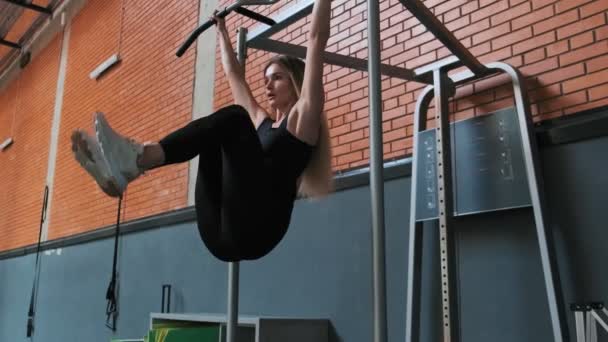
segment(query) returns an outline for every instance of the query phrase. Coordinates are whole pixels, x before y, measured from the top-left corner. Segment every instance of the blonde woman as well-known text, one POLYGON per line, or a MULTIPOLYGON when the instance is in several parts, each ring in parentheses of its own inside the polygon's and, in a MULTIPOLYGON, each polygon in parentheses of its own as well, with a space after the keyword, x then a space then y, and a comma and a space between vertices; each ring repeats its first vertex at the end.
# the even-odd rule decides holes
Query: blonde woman
POLYGON ((121 196, 129 183, 148 170, 176 163, 185 162, 200 155, 195 195, 195 206, 199 231, 203 241, 213 255, 224 261, 233 261, 257 259, 269 253, 281 240, 287 231, 297 193, 310 197, 323 196, 331 191, 332 178, 327 124, 323 114, 324 99, 322 55, 329 37, 330 0, 317 0, 314 5, 305 62, 297 58, 281 55, 273 57, 264 69, 265 93, 271 111, 266 111, 255 99, 246 81, 244 72, 235 55, 223 19, 214 16, 218 28, 222 62, 235 101, 234 105, 221 109, 206 117, 195 120, 156 143, 140 144, 113 131, 102 113, 95 114, 96 139, 79 129, 72 134, 72 147, 76 158, 95 180, 105 193, 114 197, 121 196))

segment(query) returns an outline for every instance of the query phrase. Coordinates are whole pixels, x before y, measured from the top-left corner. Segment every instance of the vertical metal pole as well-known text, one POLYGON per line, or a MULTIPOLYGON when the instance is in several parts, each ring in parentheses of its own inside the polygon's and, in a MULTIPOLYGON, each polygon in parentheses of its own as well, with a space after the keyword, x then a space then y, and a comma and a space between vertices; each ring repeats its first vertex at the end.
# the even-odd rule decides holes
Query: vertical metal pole
POLYGON ((523 76, 513 67, 505 63, 498 62, 487 64, 487 68, 495 68, 503 70, 511 76, 518 117, 527 177, 529 186, 535 221, 548 302, 554 338, 554 342, 565 342, 570 340, 559 274, 559 268, 557 262, 553 233, 546 228, 546 206, 539 154, 533 127, 526 82, 523 76))
POLYGON ((372 208, 373 252, 373 295, 374 323, 373 327, 374 335, 374 342, 387 342, 386 302, 385 245, 384 206, 383 161, 383 147, 381 105, 380 50, 379 4, 378 0, 368 0, 368 47, 369 58, 368 63, 370 127, 370 185, 372 208))
POLYGON ((453 228, 453 196, 449 118, 448 101, 450 81, 445 70, 437 69, 433 72, 434 80, 436 120, 436 153, 439 221, 441 280, 442 298, 443 342, 459 342, 459 327, 457 299, 455 292, 456 287, 454 235, 453 228))
MULTIPOLYGON (((234 342, 238 339, 236 339, 238 320, 239 283, 239 262, 230 262, 228 269, 228 302, 227 315, 228 313, 227 322, 227 342, 234 342)), ((239 28, 237 42, 237 57, 241 65, 245 68, 246 56, 247 56, 246 45, 247 28, 239 28)))
POLYGON ((585 342, 597 342, 597 329, 595 320, 592 314, 593 310, 592 308, 588 308, 588 310, 586 314, 587 316, 587 341, 585 342))
POLYGON ((590 314, 590 311, 585 311, 585 334, 586 338, 585 342, 590 342, 591 336, 591 322, 592 318, 590 314))
POLYGON ((418 182, 417 177, 418 163, 420 159, 419 152, 426 153, 426 151, 418 148, 418 134, 422 131, 426 129, 426 118, 428 106, 431 99, 432 91, 433 87, 426 87, 419 96, 414 116, 413 153, 411 185, 410 213, 409 230, 408 267, 406 305, 406 324, 405 329, 406 337, 405 342, 419 342, 420 318, 420 283, 422 260, 423 223, 416 221, 417 204, 416 200, 418 191, 417 186, 418 182))
POLYGON ((585 333, 584 311, 582 311, 582 309, 576 309, 575 314, 576 330, 577 342, 586 342, 585 335, 585 333))
POLYGON ((236 342, 236 336, 238 320, 239 278, 239 262, 230 262, 228 266, 228 287, 227 328, 227 342, 236 342))

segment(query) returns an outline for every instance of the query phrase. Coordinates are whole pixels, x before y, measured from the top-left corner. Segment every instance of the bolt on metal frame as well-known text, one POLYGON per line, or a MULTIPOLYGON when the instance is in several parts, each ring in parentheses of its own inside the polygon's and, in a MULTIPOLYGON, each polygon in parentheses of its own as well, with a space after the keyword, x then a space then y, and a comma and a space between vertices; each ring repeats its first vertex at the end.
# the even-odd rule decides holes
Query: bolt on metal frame
MULTIPOLYGON (((559 342, 569 341, 562 295, 552 235, 546 228, 546 207, 538 157, 538 151, 533 134, 529 101, 524 78, 518 70, 505 63, 481 64, 423 4, 420 0, 399 0, 409 11, 452 52, 453 56, 414 70, 380 63, 379 1, 368 0, 369 60, 325 52, 323 56, 325 63, 368 72, 370 109, 370 187, 372 203, 373 269, 374 342, 383 342, 387 341, 386 302, 384 202, 381 101, 381 88, 380 75, 428 84, 419 97, 414 116, 414 136, 411 198, 406 319, 406 342, 419 342, 420 286, 422 239, 422 223, 416 221, 416 168, 418 161, 416 152, 417 136, 426 127, 426 113, 431 100, 435 97, 437 144, 436 153, 439 214, 443 334, 443 342, 458 342, 460 338, 457 296, 453 293, 456 287, 454 250, 453 215, 448 98, 454 94, 456 85, 504 72, 511 77, 518 116, 530 193, 536 226, 554 341, 559 342), (447 72, 465 65, 469 70, 450 77, 447 72)), ((246 55, 246 49, 251 48, 304 58, 306 53, 305 47, 269 39, 272 35, 312 13, 314 0, 307 0, 299 3, 282 12, 274 18, 276 24, 270 27, 261 27, 243 35, 239 34, 240 57, 246 55)), ((237 280, 231 275, 231 284, 237 280)))

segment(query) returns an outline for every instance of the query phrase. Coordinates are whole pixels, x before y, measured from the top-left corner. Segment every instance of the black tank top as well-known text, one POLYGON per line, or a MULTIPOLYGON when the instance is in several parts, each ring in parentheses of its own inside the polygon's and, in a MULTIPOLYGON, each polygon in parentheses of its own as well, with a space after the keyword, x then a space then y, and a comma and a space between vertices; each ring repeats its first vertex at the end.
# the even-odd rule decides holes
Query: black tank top
POLYGON ((276 180, 274 185, 289 187, 291 189, 272 189, 287 191, 291 195, 292 190, 295 199, 295 189, 297 181, 310 160, 313 147, 297 138, 288 131, 286 127, 288 117, 281 122, 280 127, 272 128, 273 121, 269 118, 265 118, 258 128, 257 131, 264 153, 264 165, 271 178, 276 180))
POLYGON ((257 130, 264 154, 264 164, 266 180, 265 194, 260 194, 260 199, 264 199, 270 210, 265 211, 267 215, 265 221, 269 224, 280 226, 286 230, 289 225, 294 204, 297 194, 297 181, 308 163, 312 153, 313 147, 305 143, 294 136, 286 129, 287 119, 287 116, 276 129, 272 127, 273 121, 266 117, 257 130))
POLYGON ((286 128, 287 120, 286 117, 277 129, 272 127, 273 121, 267 117, 256 130, 263 150, 264 166, 264 178, 260 182, 260 192, 257 203, 254 205, 261 221, 259 225, 268 239, 273 242, 272 248, 281 241, 287 231, 290 224, 293 208, 297 193, 297 181, 311 158, 313 147, 293 136, 286 128))

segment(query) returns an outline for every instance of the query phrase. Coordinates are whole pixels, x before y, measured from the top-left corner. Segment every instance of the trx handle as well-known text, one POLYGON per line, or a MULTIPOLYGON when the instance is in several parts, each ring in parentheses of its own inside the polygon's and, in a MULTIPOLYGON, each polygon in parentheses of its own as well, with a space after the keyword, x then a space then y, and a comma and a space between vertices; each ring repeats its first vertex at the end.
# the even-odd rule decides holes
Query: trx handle
MULTIPOLYGON (((233 11, 257 21, 266 24, 271 26, 277 23, 274 20, 270 18, 255 12, 242 7, 244 5, 238 2, 234 4, 215 14, 218 18, 224 18, 233 11)), ((216 20, 212 19, 209 19, 191 33, 181 46, 176 53, 176 57, 181 57, 194 42, 198 37, 201 34, 215 24, 216 24, 216 20)))
MULTIPOLYGON (((45 186, 44 194, 43 199, 43 203, 41 215, 41 225, 46 219, 46 211, 48 206, 48 202, 49 190, 48 186, 45 186)), ((40 230, 39 235, 39 241, 40 243, 41 233, 42 235, 42 230, 40 230)))
POLYGON ((34 278, 31 295, 30 303, 28 312, 28 316, 26 332, 26 336, 29 338, 31 337, 34 331, 35 305, 38 284, 39 262, 39 257, 41 241, 43 225, 46 219, 46 213, 48 205, 49 187, 45 186, 43 198, 43 202, 41 211, 40 222, 39 234, 37 246, 36 258, 34 274, 34 278))

